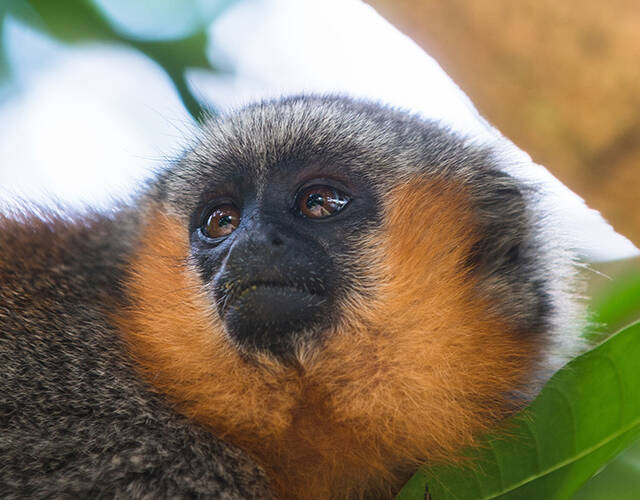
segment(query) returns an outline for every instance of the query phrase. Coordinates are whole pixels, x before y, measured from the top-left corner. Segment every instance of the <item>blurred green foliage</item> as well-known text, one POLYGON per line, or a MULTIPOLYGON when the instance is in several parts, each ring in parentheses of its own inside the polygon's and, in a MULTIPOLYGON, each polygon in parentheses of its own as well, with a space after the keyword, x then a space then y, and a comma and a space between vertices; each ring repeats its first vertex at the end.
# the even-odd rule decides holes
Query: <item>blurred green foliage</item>
MULTIPOLYGON (((131 9, 131 2, 96 3, 90 0, 2 0, 0 7, 0 38, 5 18, 9 15, 48 34, 58 40, 71 44, 95 42, 123 44, 139 51, 155 61, 167 73, 186 108, 197 120, 203 117, 203 107, 188 86, 185 75, 187 68, 201 68, 216 71, 207 58, 207 28, 211 21, 233 2, 233 0, 220 0, 216 2, 200 2, 193 0, 177 0, 168 3, 145 0, 134 2, 135 10, 131 9), (161 4, 172 10, 168 13, 182 12, 189 23, 182 22, 184 36, 176 38, 174 33, 167 33, 160 22, 157 33, 153 33, 153 25, 147 22, 142 32, 136 33, 135 26, 123 25, 124 14, 119 23, 114 9, 118 4, 122 10, 129 8, 129 14, 151 18, 161 12, 157 7, 161 4), (108 9, 100 8, 106 5, 108 9)), ((9 73, 4 46, 0 46, 0 77, 9 73)))

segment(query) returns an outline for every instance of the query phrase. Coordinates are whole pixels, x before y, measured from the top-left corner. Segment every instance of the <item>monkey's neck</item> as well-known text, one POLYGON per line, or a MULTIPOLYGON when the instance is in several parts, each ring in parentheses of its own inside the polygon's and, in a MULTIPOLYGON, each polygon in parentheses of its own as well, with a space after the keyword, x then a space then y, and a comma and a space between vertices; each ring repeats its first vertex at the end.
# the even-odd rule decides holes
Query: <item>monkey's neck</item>
MULTIPOLYGON (((345 420, 339 409, 331 406, 331 395, 301 379, 300 390, 295 405, 291 408, 287 425, 269 432, 264 428, 253 432, 234 429, 225 437, 245 450, 261 464, 270 478, 277 497, 291 499, 356 498, 392 498, 416 467, 416 463, 409 463, 398 454, 400 444, 388 441, 389 433, 380 433, 381 429, 375 430, 370 428, 371 422, 354 419, 345 420), (404 462, 404 468, 398 467, 404 462)), ((215 428, 216 435, 221 431, 215 428)))

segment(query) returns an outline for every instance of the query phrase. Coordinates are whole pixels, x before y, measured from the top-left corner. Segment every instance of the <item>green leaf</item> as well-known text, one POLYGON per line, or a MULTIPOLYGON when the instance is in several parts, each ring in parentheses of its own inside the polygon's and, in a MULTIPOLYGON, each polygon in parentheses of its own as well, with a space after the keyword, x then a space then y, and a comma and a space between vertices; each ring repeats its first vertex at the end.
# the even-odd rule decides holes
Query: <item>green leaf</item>
POLYGON ((552 377, 533 404, 522 413, 512 418, 501 435, 488 438, 485 446, 470 451, 471 465, 459 467, 449 466, 436 466, 424 470, 412 478, 398 495, 399 499, 423 499, 427 483, 432 500, 451 499, 566 499, 571 497, 584 482, 640 435, 640 323, 636 323, 615 335, 599 346, 575 359, 552 377))
POLYGON ((602 500, 606 499, 625 500, 637 500, 640 489, 640 440, 622 453, 606 466, 606 468, 591 479, 579 490, 573 498, 573 500, 602 500))

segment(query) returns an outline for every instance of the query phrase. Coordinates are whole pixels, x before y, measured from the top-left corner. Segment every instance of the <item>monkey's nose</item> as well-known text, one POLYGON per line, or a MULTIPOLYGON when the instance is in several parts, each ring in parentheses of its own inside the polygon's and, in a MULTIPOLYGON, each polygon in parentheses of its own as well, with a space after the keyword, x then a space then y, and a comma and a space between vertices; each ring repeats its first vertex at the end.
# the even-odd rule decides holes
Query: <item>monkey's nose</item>
POLYGON ((252 280, 236 285, 236 289, 229 292, 223 300, 225 307, 219 309, 228 333, 236 342, 251 350, 267 350, 278 355, 286 355, 292 350, 296 337, 306 329, 321 322, 324 315, 327 298, 310 290, 302 285, 284 281, 273 281, 254 277, 252 280))

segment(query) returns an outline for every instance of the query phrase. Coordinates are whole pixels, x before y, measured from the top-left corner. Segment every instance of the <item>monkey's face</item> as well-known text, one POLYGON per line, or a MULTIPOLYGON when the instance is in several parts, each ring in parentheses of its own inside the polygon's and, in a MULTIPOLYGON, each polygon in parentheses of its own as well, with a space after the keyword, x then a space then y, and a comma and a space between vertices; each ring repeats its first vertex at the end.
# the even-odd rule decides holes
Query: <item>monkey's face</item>
MULTIPOLYGON (((299 346, 320 346, 329 332, 343 322, 346 303, 363 305, 380 293, 383 275, 376 251, 376 235, 389 239, 391 212, 401 232, 395 238, 406 241, 418 257, 429 250, 411 242, 413 232, 434 234, 438 221, 423 221, 418 212, 429 209, 410 203, 403 213, 393 195, 399 187, 424 183, 431 191, 415 195, 425 200, 438 190, 463 193, 474 217, 468 223, 468 253, 454 273, 474 272, 494 304, 493 309, 514 322, 515 329, 539 329, 544 322, 545 294, 528 273, 532 257, 526 253, 531 231, 523 198, 515 181, 494 168, 486 150, 467 148, 459 137, 410 115, 367 104, 331 98, 296 98, 253 106, 209 124, 201 138, 159 184, 170 212, 181 217, 189 231, 190 255, 230 341, 244 353, 267 352, 282 359, 293 358, 299 346)), ((430 266, 434 263, 416 261, 416 266, 430 266)), ((452 251, 442 242, 441 254, 452 251)))
POLYGON ((385 195, 391 187, 387 181, 382 187, 374 179, 385 172, 371 167, 384 161, 389 172, 394 164, 380 157, 392 155, 393 151, 380 151, 394 139, 379 133, 369 139, 381 143, 377 149, 366 143, 376 128, 374 122, 359 120, 338 102, 325 105, 315 102, 317 114, 307 113, 315 104, 293 101, 286 105, 286 112, 271 105, 257 106, 210 125, 200 140, 167 175, 162 186, 172 212, 180 215, 188 226, 191 260, 202 280, 230 341, 244 353, 266 352, 283 360, 292 359, 301 348, 320 347, 328 332, 341 322, 344 305, 375 293, 375 279, 367 246, 370 235, 380 230, 385 195))
POLYGON ((223 180, 218 179, 205 186, 190 220, 190 236, 192 256, 210 291, 212 300, 230 338, 245 351, 267 351, 282 358, 290 357, 301 343, 307 344, 321 340, 321 335, 339 315, 337 306, 357 283, 365 282, 357 244, 378 220, 379 204, 369 185, 343 166, 317 159, 292 158, 250 168, 252 175, 231 173, 223 180), (261 166, 265 169, 265 175, 258 176, 261 166))

